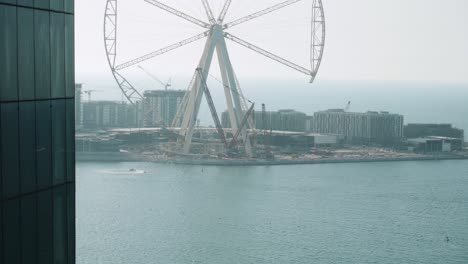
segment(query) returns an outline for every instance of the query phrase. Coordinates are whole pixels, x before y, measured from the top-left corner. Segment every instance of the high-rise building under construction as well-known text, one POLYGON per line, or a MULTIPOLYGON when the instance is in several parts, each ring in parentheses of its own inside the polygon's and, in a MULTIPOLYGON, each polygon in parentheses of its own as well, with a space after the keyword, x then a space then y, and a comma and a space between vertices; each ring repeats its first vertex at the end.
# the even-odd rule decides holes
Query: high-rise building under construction
POLYGON ((177 113, 177 111, 183 99, 186 94, 186 91, 178 90, 153 90, 149 91, 145 91, 144 94, 143 110, 144 122, 144 126, 149 127, 170 127, 177 113))

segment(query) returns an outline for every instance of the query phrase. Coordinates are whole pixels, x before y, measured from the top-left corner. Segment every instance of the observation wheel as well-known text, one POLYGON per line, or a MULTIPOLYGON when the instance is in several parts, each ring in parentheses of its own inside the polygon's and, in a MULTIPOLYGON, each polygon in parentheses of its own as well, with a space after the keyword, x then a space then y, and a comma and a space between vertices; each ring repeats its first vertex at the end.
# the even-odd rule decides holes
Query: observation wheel
MULTIPOLYGON (((216 54, 219 66, 227 104, 227 109, 232 129, 238 129, 247 154, 252 152, 246 128, 242 123, 247 109, 231 60, 233 55, 228 52, 227 41, 237 44, 282 65, 308 76, 311 83, 315 80, 321 63, 325 44, 325 18, 322 0, 290 0, 284 1, 272 0, 264 7, 237 18, 226 19, 237 0, 213 0, 189 1, 189 5, 200 7, 204 9, 204 18, 202 19, 172 6, 178 1, 148 0, 107 0, 104 22, 104 37, 106 54, 111 71, 120 89, 129 102, 133 104, 137 101, 142 99, 141 93, 124 77, 123 70, 137 66, 141 63, 152 59, 202 39, 207 39, 198 64, 193 64, 194 73, 187 93, 180 106, 172 127, 180 128, 180 136, 184 138, 182 153, 189 154, 191 145, 193 133, 203 95, 209 95, 206 85, 206 80, 210 75, 210 68, 216 54), (154 51, 118 64, 118 2, 137 1, 146 2, 148 9, 152 8, 171 15, 184 21, 200 29, 200 33, 154 51), (278 11, 301 3, 308 5, 311 9, 300 11, 308 13, 310 29, 310 47, 303 54, 310 54, 310 66, 304 66, 282 57, 241 38, 233 34, 231 29, 244 28, 239 26, 261 18, 275 17, 271 15, 278 11), (212 6, 219 6, 218 12, 213 12, 212 6)), ((168 25, 156 25, 155 27, 164 27, 168 25)), ((287 19, 294 20, 293 16, 287 19)), ((213 113, 214 120, 217 114, 213 113)), ((209 105, 211 100, 207 99, 209 105)))

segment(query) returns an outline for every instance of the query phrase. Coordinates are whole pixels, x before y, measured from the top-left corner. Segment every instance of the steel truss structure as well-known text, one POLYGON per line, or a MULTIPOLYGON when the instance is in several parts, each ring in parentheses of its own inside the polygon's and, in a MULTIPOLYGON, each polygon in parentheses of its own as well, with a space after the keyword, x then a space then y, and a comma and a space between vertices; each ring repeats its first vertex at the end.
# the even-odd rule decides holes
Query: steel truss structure
POLYGON ((132 103, 142 98, 141 94, 124 78, 120 71, 161 55, 204 38, 207 39, 203 53, 194 74, 187 93, 180 106, 172 125, 174 127, 180 127, 181 138, 183 138, 182 147, 182 153, 189 154, 192 143, 192 139, 203 95, 206 91, 203 82, 209 75, 211 65, 215 51, 218 58, 228 111, 233 131, 238 130, 247 156, 252 156, 252 146, 248 136, 246 126, 241 125, 247 111, 245 102, 232 66, 226 43, 226 39, 238 44, 270 59, 306 75, 310 76, 310 82, 314 81, 320 66, 325 46, 325 19, 322 0, 307 0, 312 2, 310 62, 310 68, 306 68, 272 53, 231 34, 227 30, 236 26, 269 14, 286 7, 306 0, 288 0, 227 23, 224 20, 233 0, 226 0, 218 17, 215 17, 208 0, 201 0, 207 17, 207 21, 203 21, 157 0, 142 0, 153 6, 187 21, 204 29, 204 31, 194 36, 121 64, 116 64, 117 50, 117 0, 107 0, 104 28, 105 46, 110 67, 119 86, 126 97, 132 103))
POLYGON ((118 19, 117 8, 118 0, 107 0, 107 1, 104 19, 104 39, 105 49, 107 54, 108 62, 114 77, 123 94, 131 104, 135 104, 136 101, 144 99, 140 92, 134 88, 130 82, 120 73, 116 67, 117 47, 117 17, 118 19))

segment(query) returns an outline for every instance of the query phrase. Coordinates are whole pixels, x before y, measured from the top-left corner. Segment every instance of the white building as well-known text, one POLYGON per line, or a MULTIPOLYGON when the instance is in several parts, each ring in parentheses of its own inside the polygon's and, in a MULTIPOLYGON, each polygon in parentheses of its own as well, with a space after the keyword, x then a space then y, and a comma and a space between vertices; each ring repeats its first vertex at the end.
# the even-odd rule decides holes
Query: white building
POLYGON ((342 136, 345 142, 366 144, 373 143, 390 144, 400 142, 403 137, 404 116, 396 114, 391 114, 387 112, 375 112, 371 111, 364 113, 347 112, 342 109, 333 109, 331 110, 314 113, 313 126, 314 127, 313 132, 324 134, 330 134, 342 136))

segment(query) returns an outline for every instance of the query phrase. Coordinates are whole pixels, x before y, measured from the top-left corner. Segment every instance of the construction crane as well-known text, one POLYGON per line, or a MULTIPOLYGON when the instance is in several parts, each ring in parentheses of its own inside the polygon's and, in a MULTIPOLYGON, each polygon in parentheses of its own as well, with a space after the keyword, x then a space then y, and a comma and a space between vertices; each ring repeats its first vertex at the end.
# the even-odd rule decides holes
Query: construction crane
POLYGON ((85 90, 87 91, 83 91, 87 96, 88 94, 88 102, 91 102, 91 98, 93 93, 98 92, 104 92, 101 90, 85 90))
POLYGON ((348 103, 344 110, 346 112, 348 112, 350 109, 351 105, 351 101, 348 101, 348 103))
POLYGON ((268 134, 266 126, 266 105, 264 104, 262 104, 262 126, 264 134, 264 138, 263 141, 265 148, 265 158, 268 159, 273 159, 274 157, 271 151, 270 147, 270 143, 271 131, 269 135, 268 134))
POLYGON ((234 148, 237 144, 238 142, 237 140, 247 122, 249 118, 252 114, 254 112, 254 108, 255 104, 253 103, 252 105, 244 116, 243 119, 233 138, 229 145, 229 149, 230 149, 234 148))
POLYGON ((227 150, 229 147, 226 138, 225 134, 220 121, 210 92, 208 88, 206 80, 204 76, 201 68, 196 68, 197 71, 200 76, 204 90, 205 96, 213 119, 215 123, 216 128, 219 135, 227 150))
MULTIPOLYGON (((165 83, 158 78, 140 65, 137 66, 152 79, 156 82, 160 84, 164 87, 166 92, 167 92, 170 87, 172 86, 170 78, 167 83, 165 83)), ((171 124, 167 124, 170 123, 169 116, 169 97, 167 93, 165 96, 165 106, 166 108, 165 113, 164 120, 161 120, 160 124, 157 124, 165 128, 171 124)), ((155 112, 154 105, 152 105, 149 101, 145 100, 145 103, 147 110, 144 117, 145 118, 145 122, 150 124, 152 123, 151 118, 155 112)))
POLYGON ((167 83, 165 83, 158 78, 153 74, 148 71, 140 65, 138 65, 139 68, 151 78, 164 87, 166 91, 172 86, 171 81, 171 79, 169 79, 167 83))

